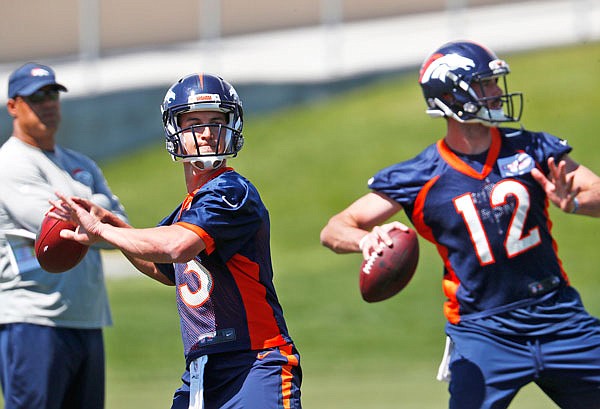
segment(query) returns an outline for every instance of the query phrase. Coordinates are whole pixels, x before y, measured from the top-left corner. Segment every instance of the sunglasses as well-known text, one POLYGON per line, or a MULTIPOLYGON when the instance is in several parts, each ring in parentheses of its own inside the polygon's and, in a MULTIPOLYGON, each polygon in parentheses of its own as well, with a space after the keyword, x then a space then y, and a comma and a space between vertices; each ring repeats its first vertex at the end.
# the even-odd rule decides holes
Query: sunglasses
POLYGON ((41 103, 48 100, 55 101, 59 99, 59 90, 39 90, 28 96, 22 97, 28 102, 36 104, 41 103))

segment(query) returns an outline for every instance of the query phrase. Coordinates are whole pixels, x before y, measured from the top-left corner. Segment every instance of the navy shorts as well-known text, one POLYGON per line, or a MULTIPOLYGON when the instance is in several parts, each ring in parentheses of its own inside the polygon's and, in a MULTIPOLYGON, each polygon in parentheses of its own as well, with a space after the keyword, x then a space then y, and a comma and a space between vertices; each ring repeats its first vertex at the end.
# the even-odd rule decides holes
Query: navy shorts
POLYGON ((570 409, 587 409, 600 408, 600 325, 597 319, 583 312, 568 321, 560 330, 553 333, 535 337, 523 335, 500 336, 468 324, 447 325, 446 332, 455 345, 450 358, 451 379, 449 388, 451 409, 496 409, 507 408, 519 389, 533 381, 551 399, 561 408, 570 409))
POLYGON ((105 370, 103 337, 101 329, 79 329, 61 328, 19 323, 0 325, 0 380, 4 396, 5 409, 29 409, 33 408, 56 409, 100 409, 104 408, 105 384, 105 370))
MULTIPOLYGON (((301 409, 300 389, 302 378, 299 355, 292 344, 258 351, 246 351, 216 354, 209 355, 203 371, 203 408, 208 409, 301 409)), ((190 372, 188 368, 182 377, 183 384, 174 394, 172 409, 188 409, 190 405, 190 372)))

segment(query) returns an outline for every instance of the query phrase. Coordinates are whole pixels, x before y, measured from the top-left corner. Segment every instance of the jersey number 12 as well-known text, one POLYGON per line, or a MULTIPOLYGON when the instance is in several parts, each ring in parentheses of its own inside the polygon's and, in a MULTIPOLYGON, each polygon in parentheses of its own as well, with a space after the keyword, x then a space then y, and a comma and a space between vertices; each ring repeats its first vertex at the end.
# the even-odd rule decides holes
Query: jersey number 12
MULTIPOLYGON (((518 182, 513 180, 504 180, 495 185, 491 193, 490 199, 492 208, 505 205, 508 196, 514 196, 516 204, 504 242, 504 246, 508 257, 513 257, 539 244, 541 240, 538 226, 525 233, 523 230, 530 206, 530 195, 526 188, 518 182)), ((488 238, 471 194, 467 193, 453 200, 458 213, 462 216, 468 230, 481 266, 494 263, 495 259, 490 246, 488 238)))

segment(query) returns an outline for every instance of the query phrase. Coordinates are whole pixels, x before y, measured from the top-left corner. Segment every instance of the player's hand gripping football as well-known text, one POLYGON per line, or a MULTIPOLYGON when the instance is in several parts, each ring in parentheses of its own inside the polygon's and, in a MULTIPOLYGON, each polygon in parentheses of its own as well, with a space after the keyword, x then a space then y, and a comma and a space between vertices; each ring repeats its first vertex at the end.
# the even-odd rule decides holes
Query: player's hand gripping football
POLYGON ((361 249, 364 260, 368 259, 372 252, 376 252, 378 255, 382 253, 384 246, 391 247, 393 242, 389 234, 390 230, 399 229, 403 231, 408 231, 409 227, 397 221, 393 221, 393 222, 379 226, 375 226, 369 233, 362 238, 359 244, 359 248, 361 249))
POLYGON ((533 168, 530 175, 540 184, 546 193, 548 199, 563 211, 568 213, 572 212, 575 205, 574 200, 579 192, 579 188, 574 188, 574 179, 573 175, 567 175, 566 167, 567 165, 565 161, 560 161, 557 165, 553 157, 548 159, 549 174, 546 177, 539 169, 533 168))
POLYGON ((90 245, 101 240, 101 235, 103 224, 101 219, 110 217, 105 213, 111 213, 104 209, 85 199, 76 197, 69 197, 57 192, 56 194, 60 200, 56 201, 50 201, 54 208, 48 215, 58 220, 69 221, 77 225, 77 227, 74 231, 64 230, 60 233, 61 237, 79 242, 83 244, 90 245))

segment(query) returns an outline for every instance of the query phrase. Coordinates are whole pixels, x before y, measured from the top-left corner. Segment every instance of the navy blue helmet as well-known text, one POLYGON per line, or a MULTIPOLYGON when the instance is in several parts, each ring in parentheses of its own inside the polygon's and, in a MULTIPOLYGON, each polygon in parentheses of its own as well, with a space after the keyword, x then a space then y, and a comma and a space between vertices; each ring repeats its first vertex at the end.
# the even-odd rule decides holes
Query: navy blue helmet
POLYGON ((170 87, 165 96, 161 107, 163 124, 166 140, 166 148, 175 161, 180 160, 190 162, 202 169, 215 169, 221 166, 227 157, 235 157, 243 145, 243 113, 242 104, 236 91, 233 86, 218 76, 205 73, 195 73, 182 78, 170 87), (225 113, 227 117, 227 125, 217 124, 200 124, 182 129, 179 124, 178 118, 182 113, 195 111, 213 111, 225 113), (202 152, 200 148, 200 130, 207 127, 213 129, 218 139, 215 150, 211 152, 202 152), (185 149, 184 137, 194 137, 195 151, 189 151, 185 149))
POLYGON ((490 126, 503 122, 516 122, 520 120, 523 104, 522 93, 508 93, 506 76, 510 71, 508 64, 503 60, 499 59, 492 51, 476 43, 468 41, 457 41, 445 44, 430 55, 421 66, 419 80, 428 108, 426 112, 433 117, 449 117, 461 122, 478 122, 490 126), (495 80, 503 91, 502 95, 486 96, 481 83, 487 80, 495 80), (501 102, 501 106, 497 108, 490 108, 492 100, 501 102))

